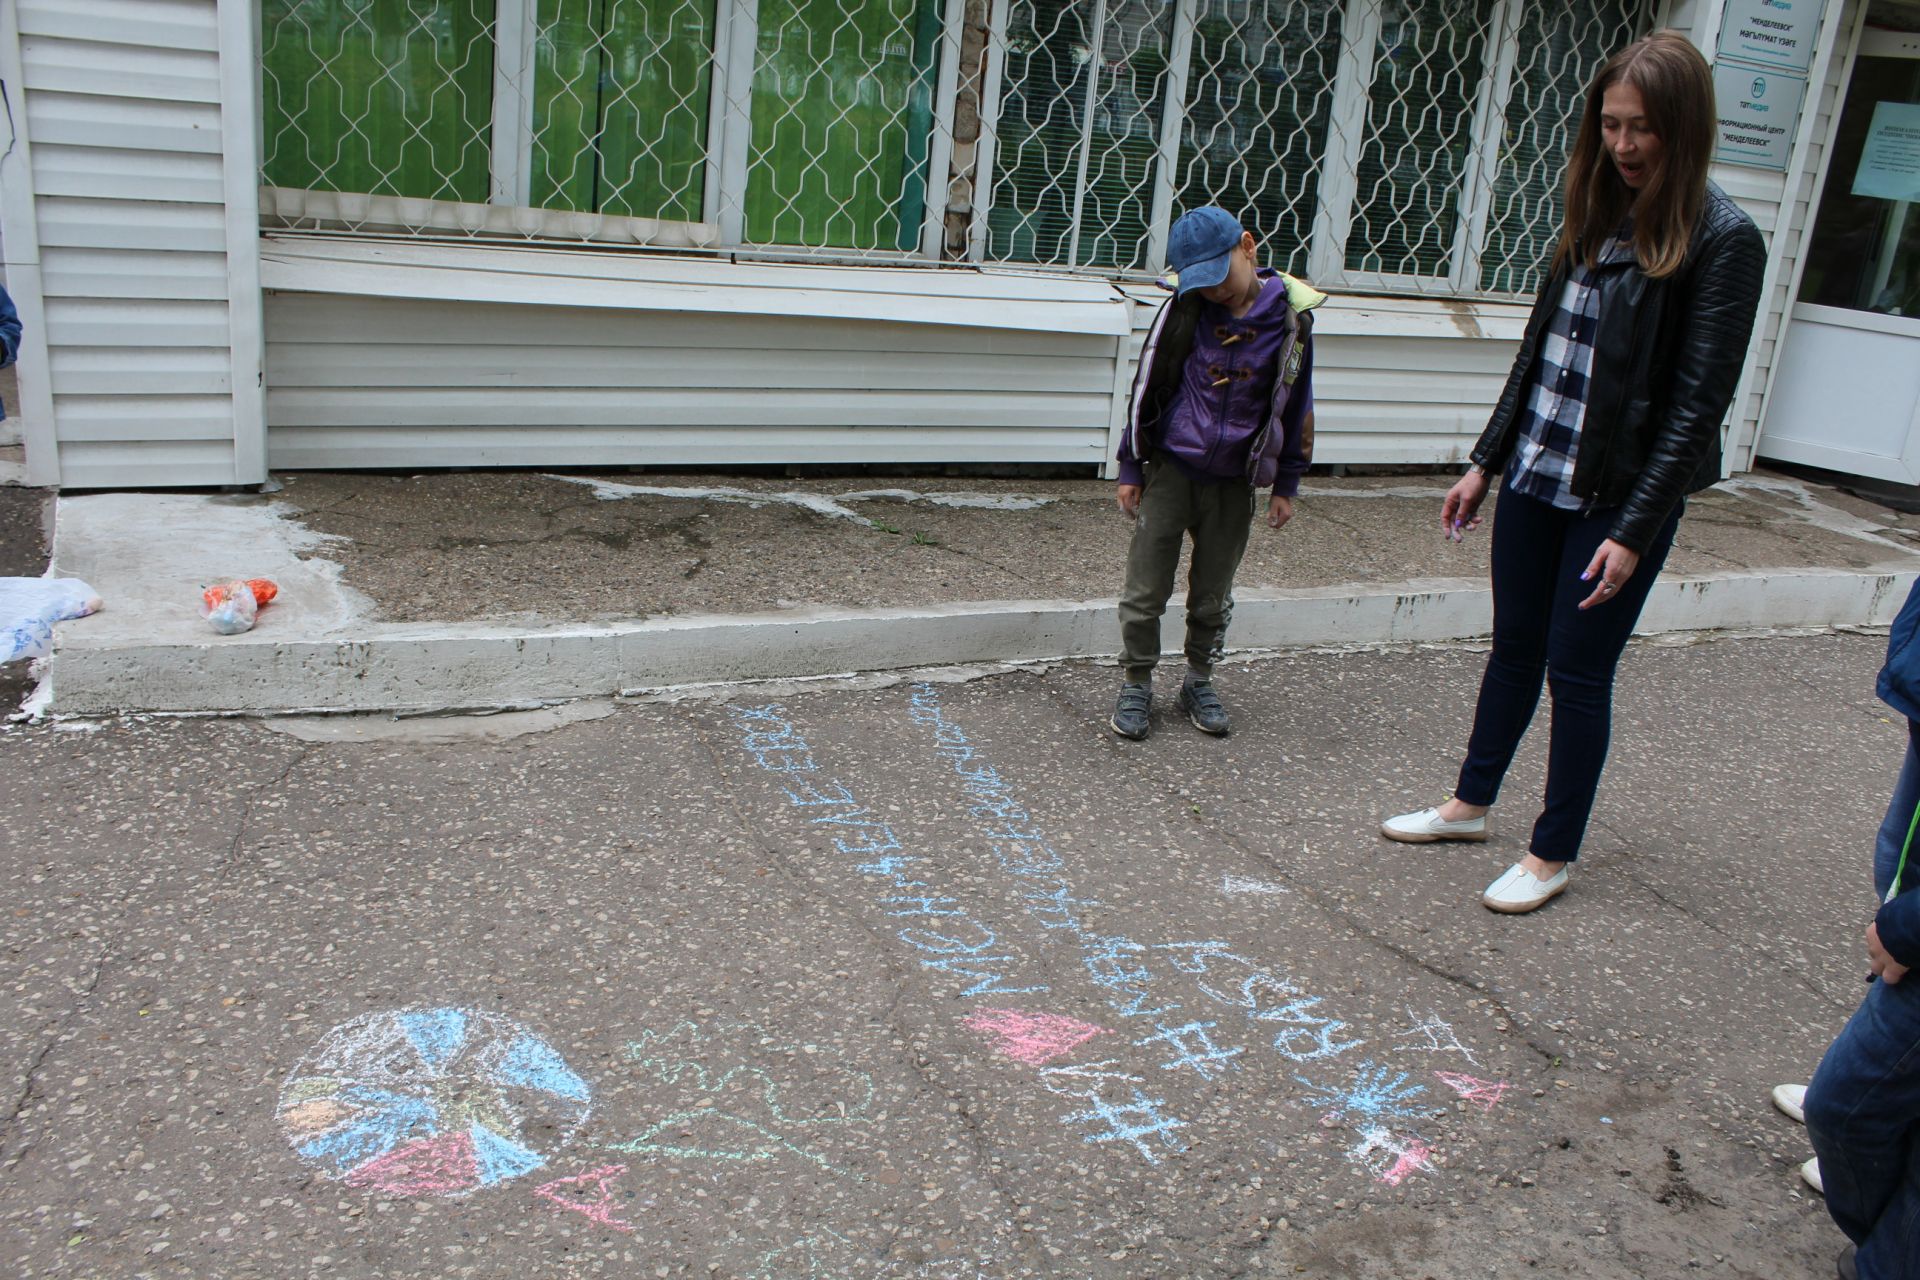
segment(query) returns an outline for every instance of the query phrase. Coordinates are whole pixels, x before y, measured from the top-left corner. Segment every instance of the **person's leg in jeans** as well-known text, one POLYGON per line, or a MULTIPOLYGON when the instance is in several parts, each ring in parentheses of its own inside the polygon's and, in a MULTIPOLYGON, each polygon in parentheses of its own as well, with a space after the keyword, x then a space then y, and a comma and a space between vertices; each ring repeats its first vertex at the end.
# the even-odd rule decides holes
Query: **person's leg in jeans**
POLYGON ((1221 658, 1232 611, 1232 584, 1249 542, 1255 495, 1251 485, 1229 481, 1223 484, 1198 486, 1191 529, 1194 541, 1187 598, 1185 655, 1190 673, 1198 679, 1210 679, 1214 664, 1221 658))
POLYGON ((1122 645, 1120 660, 1126 681, 1149 682, 1161 655, 1161 619, 1174 584, 1182 541, 1193 518, 1194 484, 1172 464, 1157 462, 1147 465, 1144 489, 1129 547, 1125 583, 1118 607, 1122 645))
MULTIPOLYGON (((1859 1250, 1854 1261, 1862 1280, 1903 1280, 1920 1275, 1920 973, 1910 973, 1897 985, 1875 980, 1862 1004, 1825 1055, 1805 1098, 1806 1121, 1819 1163, 1829 1214, 1859 1250)), ((1911 724, 1904 762, 1875 844, 1876 900, 1887 895, 1920 797, 1920 754, 1911 724)), ((1905 877, 1917 874, 1915 860, 1910 856, 1905 877)))
POLYGON ((1580 517, 1570 522, 1555 577, 1547 648, 1547 677, 1552 696, 1551 731, 1544 806, 1534 828, 1529 851, 1546 862, 1569 862, 1577 859, 1610 743, 1612 689, 1618 662, 1669 552, 1684 503, 1670 515, 1628 579, 1611 598, 1582 611, 1577 606, 1591 594, 1596 583, 1579 578, 1612 528, 1612 512, 1580 517))
POLYGON ((1468 748, 1455 789, 1456 799, 1472 806, 1490 806, 1496 801, 1502 780, 1535 711, 1545 678, 1554 578, 1562 559, 1560 549, 1571 514, 1556 510, 1549 503, 1503 489, 1494 515, 1491 544, 1493 612, 1492 647, 1481 683, 1468 748))
POLYGON ((1911 1280, 1920 1275, 1920 972, 1894 985, 1875 980, 1863 1002, 1824 1057, 1805 1098, 1806 1123, 1818 1161, 1829 1215, 1858 1248, 1855 1263, 1860 1280, 1911 1280))

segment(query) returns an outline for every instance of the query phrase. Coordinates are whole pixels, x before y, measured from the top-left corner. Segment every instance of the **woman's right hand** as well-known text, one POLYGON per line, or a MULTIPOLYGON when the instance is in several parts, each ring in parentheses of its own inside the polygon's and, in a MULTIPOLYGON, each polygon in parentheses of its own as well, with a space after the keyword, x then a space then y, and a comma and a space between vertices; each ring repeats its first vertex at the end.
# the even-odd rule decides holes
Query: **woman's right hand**
POLYGON ((1465 533, 1477 528, 1481 521, 1479 509, 1490 487, 1490 479, 1484 471, 1470 470, 1449 489, 1443 504, 1442 520, 1444 536, 1455 542, 1460 541, 1465 533))

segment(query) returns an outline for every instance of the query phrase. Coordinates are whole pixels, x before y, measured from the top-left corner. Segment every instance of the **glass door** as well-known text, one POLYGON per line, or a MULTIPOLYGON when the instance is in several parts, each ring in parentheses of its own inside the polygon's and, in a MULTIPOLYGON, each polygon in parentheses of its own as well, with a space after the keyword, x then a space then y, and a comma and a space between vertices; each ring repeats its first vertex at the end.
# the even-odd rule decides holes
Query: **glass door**
MULTIPOLYGON (((1837 119, 1797 297, 1784 332, 1758 450, 1764 457, 1907 485, 1920 484, 1920 209, 1920 38, 1920 32, 1869 26, 1864 30, 1837 119)), ((1868 22, 1898 14, 1878 4, 1869 9, 1868 22)))

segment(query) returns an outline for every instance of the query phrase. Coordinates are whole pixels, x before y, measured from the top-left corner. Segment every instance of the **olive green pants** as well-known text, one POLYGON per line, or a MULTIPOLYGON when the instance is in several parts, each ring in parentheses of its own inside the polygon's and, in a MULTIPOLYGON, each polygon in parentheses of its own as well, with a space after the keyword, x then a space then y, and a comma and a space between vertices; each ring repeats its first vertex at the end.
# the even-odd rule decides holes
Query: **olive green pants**
POLYGON ((1174 585, 1183 539, 1191 534, 1193 546, 1188 578, 1185 655, 1190 670, 1206 678, 1222 655, 1232 611, 1232 583, 1247 546, 1255 507, 1255 489, 1245 482, 1196 483, 1170 462, 1156 460, 1145 467, 1145 485, 1130 545, 1125 582, 1118 609, 1121 626, 1121 665, 1128 681, 1147 681, 1161 656, 1161 619, 1174 585))

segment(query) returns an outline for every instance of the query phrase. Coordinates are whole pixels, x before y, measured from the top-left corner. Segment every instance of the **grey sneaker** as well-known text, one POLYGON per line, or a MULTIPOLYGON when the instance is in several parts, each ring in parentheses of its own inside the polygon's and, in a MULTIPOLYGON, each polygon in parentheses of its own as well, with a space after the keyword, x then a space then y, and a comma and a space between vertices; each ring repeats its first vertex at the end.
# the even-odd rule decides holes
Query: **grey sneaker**
POLYGON ((1151 685, 1143 682, 1125 682, 1122 686, 1110 724, 1115 733, 1133 740, 1143 740, 1149 735, 1150 727, 1151 685))
POLYGON ((1230 729, 1228 714, 1212 682, 1197 680, 1189 677, 1182 683, 1177 702, 1179 709, 1185 711, 1193 725, 1201 731, 1215 735, 1226 735, 1230 729))

